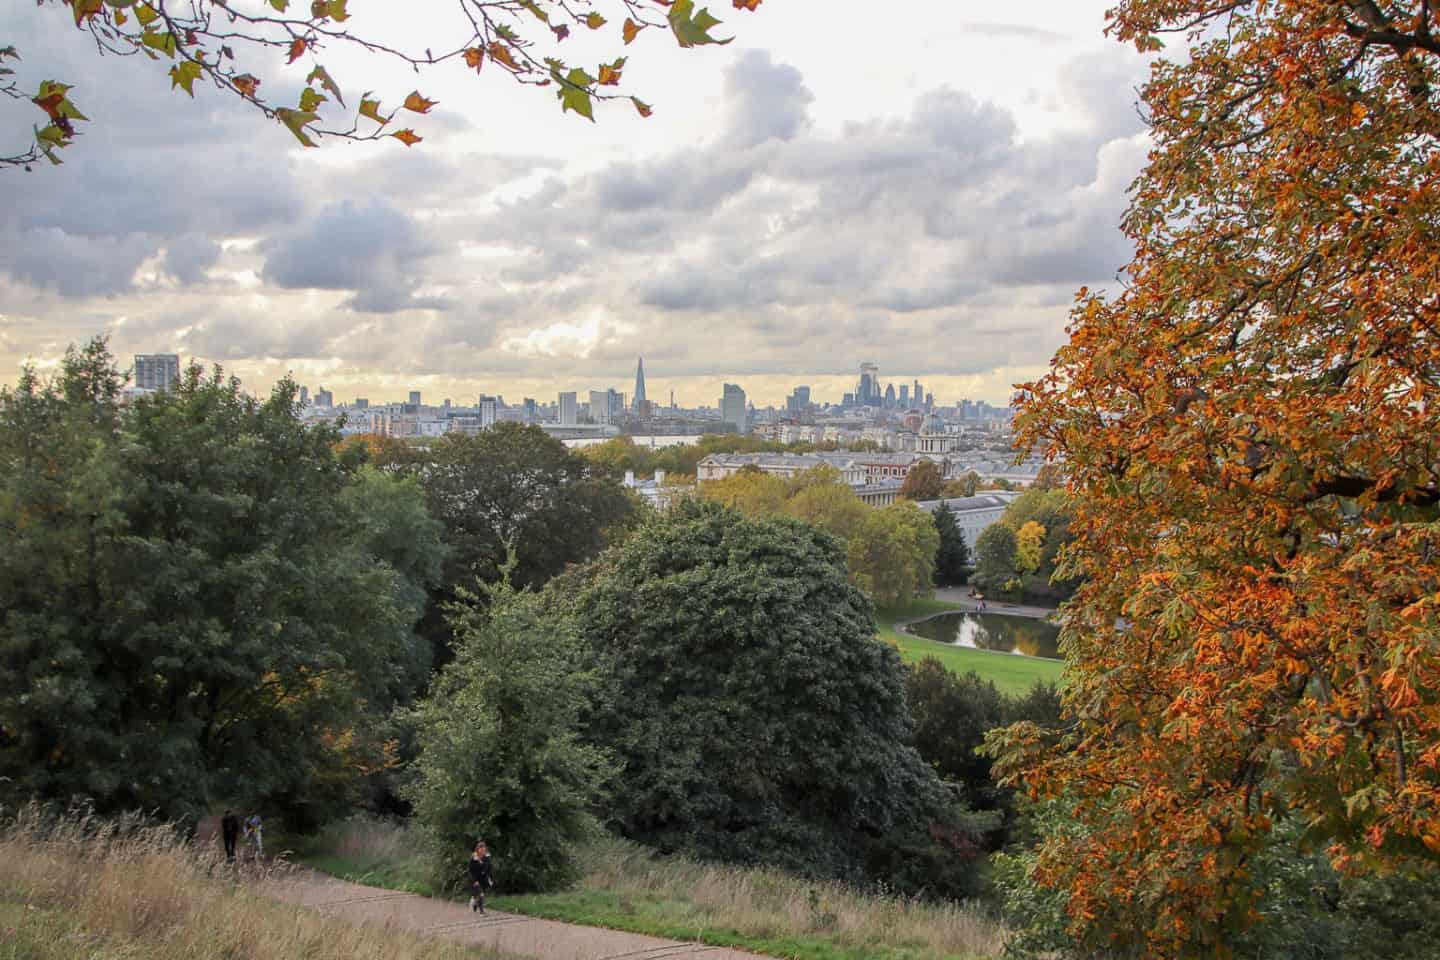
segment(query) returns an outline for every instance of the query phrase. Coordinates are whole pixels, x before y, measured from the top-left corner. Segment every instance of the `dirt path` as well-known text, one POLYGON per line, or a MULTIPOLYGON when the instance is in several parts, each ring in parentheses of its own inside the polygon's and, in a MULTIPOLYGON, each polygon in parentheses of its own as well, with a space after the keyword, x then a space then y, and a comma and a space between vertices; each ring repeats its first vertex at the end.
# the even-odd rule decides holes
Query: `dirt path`
POLYGON ((356 922, 375 923, 547 960, 665 960, 669 958, 699 956, 704 960, 756 960, 757 955, 729 948, 667 940, 654 937, 538 919, 491 910, 482 915, 471 911, 463 904, 355 884, 304 870, 266 883, 262 889, 273 897, 356 922))

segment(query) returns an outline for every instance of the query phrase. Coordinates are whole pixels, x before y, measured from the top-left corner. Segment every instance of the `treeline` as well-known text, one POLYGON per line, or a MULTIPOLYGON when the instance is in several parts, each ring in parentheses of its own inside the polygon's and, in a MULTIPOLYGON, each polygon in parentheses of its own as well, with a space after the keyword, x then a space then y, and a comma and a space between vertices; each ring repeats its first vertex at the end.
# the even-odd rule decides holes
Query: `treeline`
MULTIPOLYGON (((785 517, 699 500, 655 514, 539 429, 505 423, 476 437, 448 436, 422 452, 375 437, 345 443, 332 427, 302 424, 291 382, 257 401, 221 372, 190 367, 173 390, 121 404, 122 379, 101 340, 69 352, 57 377, 44 383, 30 370, 0 401, 0 803, 85 797, 103 812, 140 809, 191 822, 224 804, 260 807, 303 829, 358 807, 413 816, 429 838, 437 874, 453 879, 459 851, 483 833, 517 886, 551 888, 572 876, 574 847, 598 827, 668 850, 949 897, 976 894, 1004 815, 979 786, 917 749, 905 666, 877 636, 870 600, 852 579, 850 547, 823 527, 828 511, 785 517)), ((934 523, 907 504, 915 539, 935 554, 934 523)), ((822 503, 838 494, 815 482, 786 500, 822 503)))
POLYGON ((1070 532, 1072 505, 1066 490, 1047 485, 1030 488, 1007 506, 999 522, 990 525, 978 537, 973 549, 975 566, 971 582, 989 596, 1037 600, 1048 604, 1063 600, 1073 594, 1078 585, 1078 575, 1065 565, 1063 551, 1073 538, 1070 532))

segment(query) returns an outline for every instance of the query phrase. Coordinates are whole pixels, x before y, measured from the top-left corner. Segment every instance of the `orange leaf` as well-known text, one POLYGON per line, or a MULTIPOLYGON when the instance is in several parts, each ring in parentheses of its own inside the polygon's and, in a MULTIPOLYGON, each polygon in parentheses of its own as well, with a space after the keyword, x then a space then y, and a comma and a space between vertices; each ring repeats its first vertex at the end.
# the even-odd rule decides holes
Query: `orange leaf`
POLYGON ((416 135, 412 130, 407 128, 388 135, 399 140, 408 147, 422 141, 423 138, 416 135))
POLYGON ((487 46, 487 52, 493 60, 513 71, 520 71, 520 65, 515 59, 507 46, 497 40, 487 46))
POLYGON ((653 113, 651 106, 632 96, 631 100, 640 115, 647 118, 653 113))
POLYGON ((735 9, 741 9, 751 11, 756 10, 762 0, 733 0, 733 5, 735 9))
POLYGON ((599 29, 607 22, 605 18, 596 12, 591 12, 584 19, 585 24, 592 30, 599 29))
POLYGON ((428 113, 431 108, 438 103, 422 96, 418 91, 413 91, 405 100, 402 105, 405 109, 422 114, 428 113))
POLYGON ((297 38, 291 42, 289 50, 287 64, 292 64, 308 50, 308 43, 306 39, 302 38, 297 38))
POLYGON ((469 67, 476 70, 478 73, 483 65, 484 56, 484 52, 481 48, 475 47, 465 49, 463 54, 465 63, 469 67))
POLYGON ((629 45, 643 28, 643 27, 628 17, 623 26, 623 35, 624 43, 629 45))
POLYGON ((257 89, 261 82, 259 79, 249 74, 243 74, 233 78, 232 83, 237 90, 244 96, 250 98, 255 98, 257 89))
POLYGON ((621 70, 608 64, 602 64, 599 68, 598 84, 603 85, 617 85, 621 77, 621 70))

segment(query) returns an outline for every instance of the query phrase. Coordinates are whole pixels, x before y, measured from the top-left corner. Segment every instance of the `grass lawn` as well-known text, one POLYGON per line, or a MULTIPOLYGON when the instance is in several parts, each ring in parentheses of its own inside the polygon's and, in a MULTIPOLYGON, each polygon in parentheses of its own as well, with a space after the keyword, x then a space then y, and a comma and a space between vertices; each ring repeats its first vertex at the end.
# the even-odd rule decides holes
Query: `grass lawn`
POLYGON ((933 656, 952 671, 958 673, 973 672, 990 681, 1003 693, 1022 696, 1037 682, 1061 682, 1062 664, 1057 661, 1039 659, 953 646, 898 632, 895 628, 896 621, 922 618, 928 615, 961 609, 958 605, 935 599, 922 599, 902 609, 886 608, 875 611, 881 638, 896 645, 905 661, 911 662, 933 656))

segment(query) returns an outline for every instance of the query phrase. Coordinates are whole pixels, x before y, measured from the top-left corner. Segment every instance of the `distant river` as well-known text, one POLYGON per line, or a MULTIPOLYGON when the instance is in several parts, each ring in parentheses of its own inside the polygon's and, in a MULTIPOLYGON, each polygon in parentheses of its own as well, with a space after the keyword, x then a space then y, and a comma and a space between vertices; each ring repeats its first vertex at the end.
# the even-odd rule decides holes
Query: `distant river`
MULTIPOLYGON (((694 445, 702 439, 700 435, 668 435, 666 436, 630 436, 629 439, 638 447, 656 448, 674 446, 694 445)), ((566 439, 562 441, 567 447, 580 448, 603 443, 617 437, 598 437, 592 438, 566 439)))
POLYGON ((952 645, 1040 658, 1059 659, 1058 642, 1059 628, 1043 620, 989 613, 958 612, 939 615, 905 626, 906 633, 952 645))

